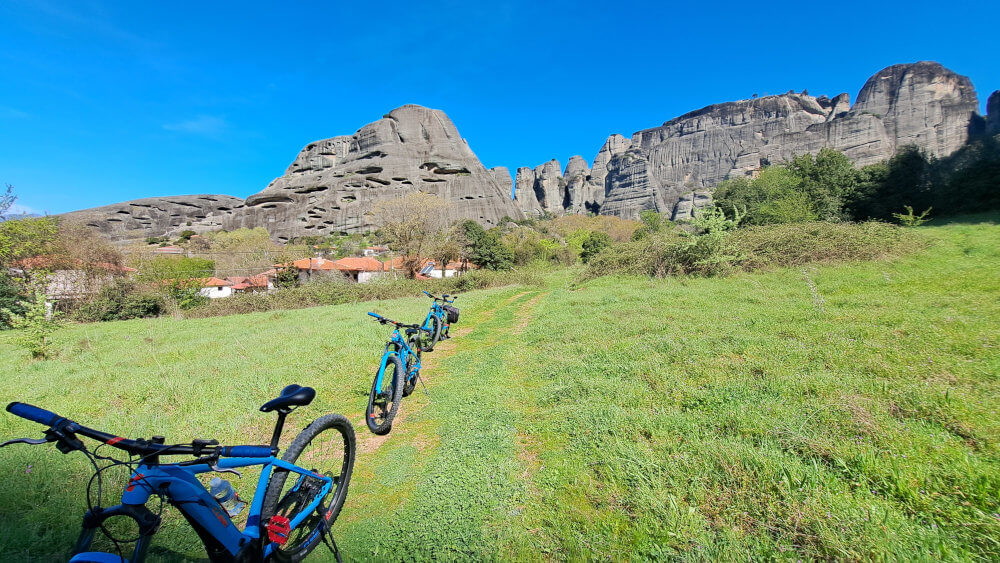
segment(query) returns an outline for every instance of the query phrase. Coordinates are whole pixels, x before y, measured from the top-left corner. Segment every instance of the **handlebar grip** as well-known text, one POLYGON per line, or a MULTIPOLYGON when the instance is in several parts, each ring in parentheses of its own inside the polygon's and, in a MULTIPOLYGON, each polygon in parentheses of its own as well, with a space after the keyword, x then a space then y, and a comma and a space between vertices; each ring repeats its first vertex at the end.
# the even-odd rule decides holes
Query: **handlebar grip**
POLYGON ((422 290, 424 294, 425 294, 431 297, 435 297, 432 294, 425 290, 422 290))
POLYGON ((369 312, 366 314, 380 320, 381 316, 372 312, 369 312))
POLYGON ((12 402, 7 405, 6 410, 11 413, 31 421, 48 426, 54 426, 57 422, 64 418, 52 412, 29 404, 18 402, 12 402))
POLYGON ((272 457, 273 453, 270 446, 253 446, 245 445, 243 446, 237 446, 221 447, 220 455, 224 457, 248 457, 253 458, 272 457))

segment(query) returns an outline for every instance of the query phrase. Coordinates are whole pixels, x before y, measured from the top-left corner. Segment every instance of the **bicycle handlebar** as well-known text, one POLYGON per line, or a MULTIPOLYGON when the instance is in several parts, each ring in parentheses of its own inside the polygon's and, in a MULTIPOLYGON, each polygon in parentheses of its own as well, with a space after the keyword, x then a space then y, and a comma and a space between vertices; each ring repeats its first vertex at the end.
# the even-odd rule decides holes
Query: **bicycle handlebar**
POLYGON ((276 453, 268 446, 245 445, 241 446, 216 446, 207 442, 176 445, 168 445, 142 440, 133 440, 117 436, 83 426, 76 422, 49 411, 26 403, 12 402, 5 407, 8 412, 34 422, 50 427, 51 435, 47 434, 51 441, 63 440, 64 435, 67 440, 73 440, 73 435, 79 434, 135 455, 147 456, 158 455, 199 455, 206 454, 224 457, 270 457, 276 453))
POLYGON ((455 295, 444 294, 440 297, 434 295, 423 289, 423 293, 435 300, 439 300, 448 303, 454 303, 454 300, 459 296, 455 295), (451 296, 451 300, 447 299, 451 296))
POLYGON ((368 311, 368 315, 373 317, 379 322, 383 324, 390 323, 399 328, 414 328, 424 330, 420 325, 416 324, 407 324, 396 321, 368 311))

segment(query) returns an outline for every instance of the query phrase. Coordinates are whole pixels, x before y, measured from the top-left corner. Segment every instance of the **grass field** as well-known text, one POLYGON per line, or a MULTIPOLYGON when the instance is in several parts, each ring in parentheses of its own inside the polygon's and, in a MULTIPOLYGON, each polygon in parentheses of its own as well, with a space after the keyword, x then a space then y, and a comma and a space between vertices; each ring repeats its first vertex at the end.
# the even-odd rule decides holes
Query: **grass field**
MULTIPOLYGON (((230 443, 266 442, 273 420, 256 408, 290 382, 315 386, 320 392, 314 404, 296 413, 287 437, 313 417, 330 411, 348 414, 359 435, 358 460, 346 507, 333 530, 347 559, 694 559, 905 558, 998 560, 1000 550, 1000 230, 994 216, 917 229, 926 249, 892 261, 801 267, 715 279, 643 279, 604 277, 580 283, 573 269, 551 273, 543 284, 471 292, 460 299, 463 317, 454 337, 425 358, 429 397, 419 389, 404 402, 391 436, 370 436, 362 420, 366 396, 388 330, 364 318, 369 309, 402 319, 420 319, 429 300, 408 299, 196 320, 161 319, 71 326, 57 334, 56 359, 35 362, 0 334, 0 367, 8 378, 0 399, 29 401, 98 428, 132 437, 165 434, 168 442, 211 437, 230 443)), ((89 466, 79 454, 63 456, 50 447, 0 449, 0 560, 63 559, 77 534, 89 466)), ((169 511, 153 555, 163 560, 203 557, 198 541, 175 511, 169 511)), ((36 436, 39 428, 7 414, 0 416, 0 437, 36 436)), ((234 484, 247 496, 251 474, 234 484)), ((313 558, 330 558, 321 546, 313 558)))

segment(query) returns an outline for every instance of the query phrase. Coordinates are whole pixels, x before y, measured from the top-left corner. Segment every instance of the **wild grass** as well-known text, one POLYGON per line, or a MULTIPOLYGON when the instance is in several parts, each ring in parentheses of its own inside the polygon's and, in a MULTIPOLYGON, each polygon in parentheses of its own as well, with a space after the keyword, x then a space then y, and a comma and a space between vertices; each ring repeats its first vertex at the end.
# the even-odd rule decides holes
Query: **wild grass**
MULTIPOLYGON (((369 307, 391 316, 417 320, 430 300, 413 298, 206 319, 160 319, 73 326, 55 335, 56 359, 35 362, 0 335, 0 366, 11 379, 2 398, 36 403, 91 425, 130 436, 167 435, 169 441, 212 436, 229 443, 262 441, 273 421, 255 408, 291 381, 318 387, 317 402, 296 414, 293 428, 326 411, 345 412, 355 423, 361 447, 350 495, 334 531, 347 559, 886 559, 995 560, 1000 557, 1000 268, 1000 227, 993 216, 912 230, 920 249, 878 261, 802 264, 721 278, 647 278, 607 276, 578 283, 575 271, 561 270, 545 276, 542 283, 471 292, 459 299, 463 316, 455 337, 425 357, 429 397, 420 388, 402 404, 402 416, 386 440, 370 438, 362 421, 365 397, 387 330, 363 318, 369 307)), ((62 559, 75 538, 88 471, 83 458, 58 454, 53 448, 17 446, 0 450, 0 512, 6 524, 0 534, 0 559, 62 559)), ((202 556, 195 536, 170 508, 167 523, 154 542, 161 559, 202 556)), ((37 436, 37 425, 0 415, 0 436, 37 436)))

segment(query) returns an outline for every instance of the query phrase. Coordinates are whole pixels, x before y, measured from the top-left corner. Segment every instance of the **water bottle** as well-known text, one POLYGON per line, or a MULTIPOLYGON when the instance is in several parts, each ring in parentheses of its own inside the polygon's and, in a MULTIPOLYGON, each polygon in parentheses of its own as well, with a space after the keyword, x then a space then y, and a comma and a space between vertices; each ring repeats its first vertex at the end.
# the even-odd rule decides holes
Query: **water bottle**
POLYGON ((226 510, 230 517, 234 517, 238 515, 245 506, 245 502, 241 500, 229 481, 215 476, 210 482, 210 493, 222 507, 226 510))

